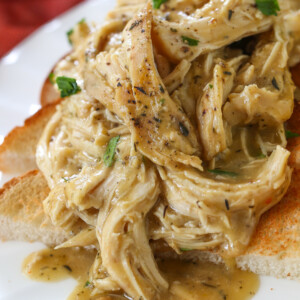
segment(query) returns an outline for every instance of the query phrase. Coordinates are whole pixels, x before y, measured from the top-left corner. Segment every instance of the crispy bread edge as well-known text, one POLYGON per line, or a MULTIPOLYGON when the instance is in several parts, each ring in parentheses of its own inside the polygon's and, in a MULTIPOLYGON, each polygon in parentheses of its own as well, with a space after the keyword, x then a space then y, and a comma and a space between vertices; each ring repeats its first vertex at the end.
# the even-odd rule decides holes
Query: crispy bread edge
POLYGON ((44 128, 49 120, 56 110, 56 106, 60 101, 42 107, 36 114, 25 120, 24 125, 19 127, 15 127, 5 138, 3 143, 0 146, 0 170, 6 173, 23 173, 37 168, 35 160, 35 156, 36 146, 42 133, 44 128))
POLYGON ((54 246, 61 243, 71 236, 69 233, 59 228, 53 226, 49 217, 45 215, 43 208, 42 201, 47 197, 49 190, 47 183, 41 172, 37 170, 33 170, 19 177, 14 178, 5 184, 1 190, 0 188, 0 239, 5 240, 14 240, 34 242, 37 241, 41 242, 49 246, 54 246))

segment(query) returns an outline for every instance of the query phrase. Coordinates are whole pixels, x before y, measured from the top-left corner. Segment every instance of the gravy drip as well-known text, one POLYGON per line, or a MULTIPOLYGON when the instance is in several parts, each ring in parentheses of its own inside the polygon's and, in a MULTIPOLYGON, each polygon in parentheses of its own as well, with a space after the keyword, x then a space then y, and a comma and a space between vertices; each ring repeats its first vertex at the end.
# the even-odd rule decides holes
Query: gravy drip
MULTIPOLYGON (((258 276, 252 273, 239 270, 232 266, 218 265, 207 262, 181 261, 174 259, 165 259, 158 261, 160 270, 168 281, 170 286, 169 291, 165 294, 160 299, 174 300, 248 300, 257 292, 259 285, 259 280, 258 276)), ((96 296, 91 295, 93 286, 89 281, 89 271, 94 261, 96 254, 96 249, 74 248, 64 248, 56 250, 50 249, 45 249, 31 254, 23 261, 22 270, 25 275, 31 279, 39 281, 58 281, 72 276, 79 283, 68 298, 68 300, 87 300, 94 299, 100 300, 131 299, 123 294, 96 296)))

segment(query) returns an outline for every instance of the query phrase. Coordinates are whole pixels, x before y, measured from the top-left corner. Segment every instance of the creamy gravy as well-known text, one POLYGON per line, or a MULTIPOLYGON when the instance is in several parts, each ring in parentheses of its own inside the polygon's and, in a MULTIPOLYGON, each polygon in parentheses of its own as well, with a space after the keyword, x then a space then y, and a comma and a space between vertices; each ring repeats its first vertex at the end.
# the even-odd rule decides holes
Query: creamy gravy
POLYGON ((244 300, 249 299, 257 292, 259 285, 259 280, 258 276, 252 273, 239 270, 233 266, 228 267, 207 262, 188 262, 173 260, 160 261, 159 265, 160 269, 168 280, 170 284, 170 292, 168 296, 162 299, 177 300, 244 300))
MULTIPOLYGON (((158 262, 159 267, 161 271, 170 284, 170 288, 167 294, 163 295, 161 299, 176 300, 197 300, 201 298, 201 300, 246 300, 251 298, 257 292, 259 285, 259 278, 255 274, 239 270, 233 267, 227 267, 205 262, 187 262, 170 259, 166 259, 158 262)), ((71 300, 80 300, 97 299, 101 300, 128 299, 121 295, 110 295, 94 297, 91 296, 92 289, 88 279, 88 274, 91 266, 95 258, 96 251, 92 249, 74 248, 67 248, 58 250, 48 249, 42 250, 31 254, 24 260, 22 268, 24 274, 32 279, 40 281, 56 281, 71 277, 75 278, 79 283, 68 299, 71 300)))
POLYGON ((71 248, 56 249, 58 250, 50 249, 46 249, 30 254, 24 261, 22 267, 23 273, 31 279, 39 281, 58 281, 70 277, 80 281, 88 277, 88 273, 91 266, 95 259, 96 253, 95 249, 71 248))

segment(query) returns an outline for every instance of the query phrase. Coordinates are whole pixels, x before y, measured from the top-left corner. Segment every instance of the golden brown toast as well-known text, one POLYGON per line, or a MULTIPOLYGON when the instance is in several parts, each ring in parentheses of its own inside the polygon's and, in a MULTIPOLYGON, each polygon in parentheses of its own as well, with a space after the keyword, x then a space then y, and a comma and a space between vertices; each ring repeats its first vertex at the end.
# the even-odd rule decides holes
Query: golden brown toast
MULTIPOLYGON (((289 139, 287 148, 291 151, 290 164, 294 169, 291 184, 285 197, 275 206, 264 214, 261 218, 255 232, 250 244, 245 253, 237 259, 237 263, 240 268, 250 270, 254 273, 279 277, 300 278, 300 185, 300 137, 289 139)), ((287 129, 300 134, 300 104, 295 103, 295 108, 292 117, 287 124, 287 129)))
POLYGON ((23 173, 37 168, 35 157, 36 147, 44 128, 53 114, 56 112, 56 106, 61 100, 45 106, 32 116, 30 118, 26 119, 23 126, 14 128, 5 138, 3 143, 0 146, 0 170, 6 173, 23 173))
POLYGON ((40 241, 49 246, 54 246, 61 243, 71 236, 70 233, 66 232, 59 228, 53 226, 50 218, 45 215, 43 208, 42 201, 47 197, 49 190, 47 183, 45 179, 40 171, 33 170, 20 177, 14 178, 3 186, 0 190, 0 239, 7 240, 21 240, 33 242, 36 241, 40 241))

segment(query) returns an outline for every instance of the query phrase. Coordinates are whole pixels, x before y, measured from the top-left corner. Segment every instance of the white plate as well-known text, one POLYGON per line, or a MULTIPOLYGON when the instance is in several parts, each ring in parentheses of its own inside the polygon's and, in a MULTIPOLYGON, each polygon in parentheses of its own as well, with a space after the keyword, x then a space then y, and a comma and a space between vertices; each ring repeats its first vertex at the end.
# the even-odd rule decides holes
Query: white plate
MULTIPOLYGON (((84 17, 89 21, 103 21, 106 14, 115 4, 115 0, 97 0, 85 2, 47 24, 33 34, 0 61, 0 143, 3 138, 14 126, 22 124, 24 119, 35 112, 39 107, 39 95, 42 84, 49 71, 60 57, 70 50, 66 37, 66 32, 78 21, 84 17)), ((77 283, 71 279, 55 283, 39 283, 31 281, 23 276, 21 272, 21 264, 24 258, 31 252, 42 248, 43 244, 35 243, 8 242, 0 243, 0 300, 42 300, 65 300, 77 283)), ((291 300, 300 300, 300 282, 285 280, 281 280, 269 277, 261 277, 261 287, 252 300, 280 300, 284 299, 291 300)), ((10 176, 0 176, 0 185, 10 176)))

